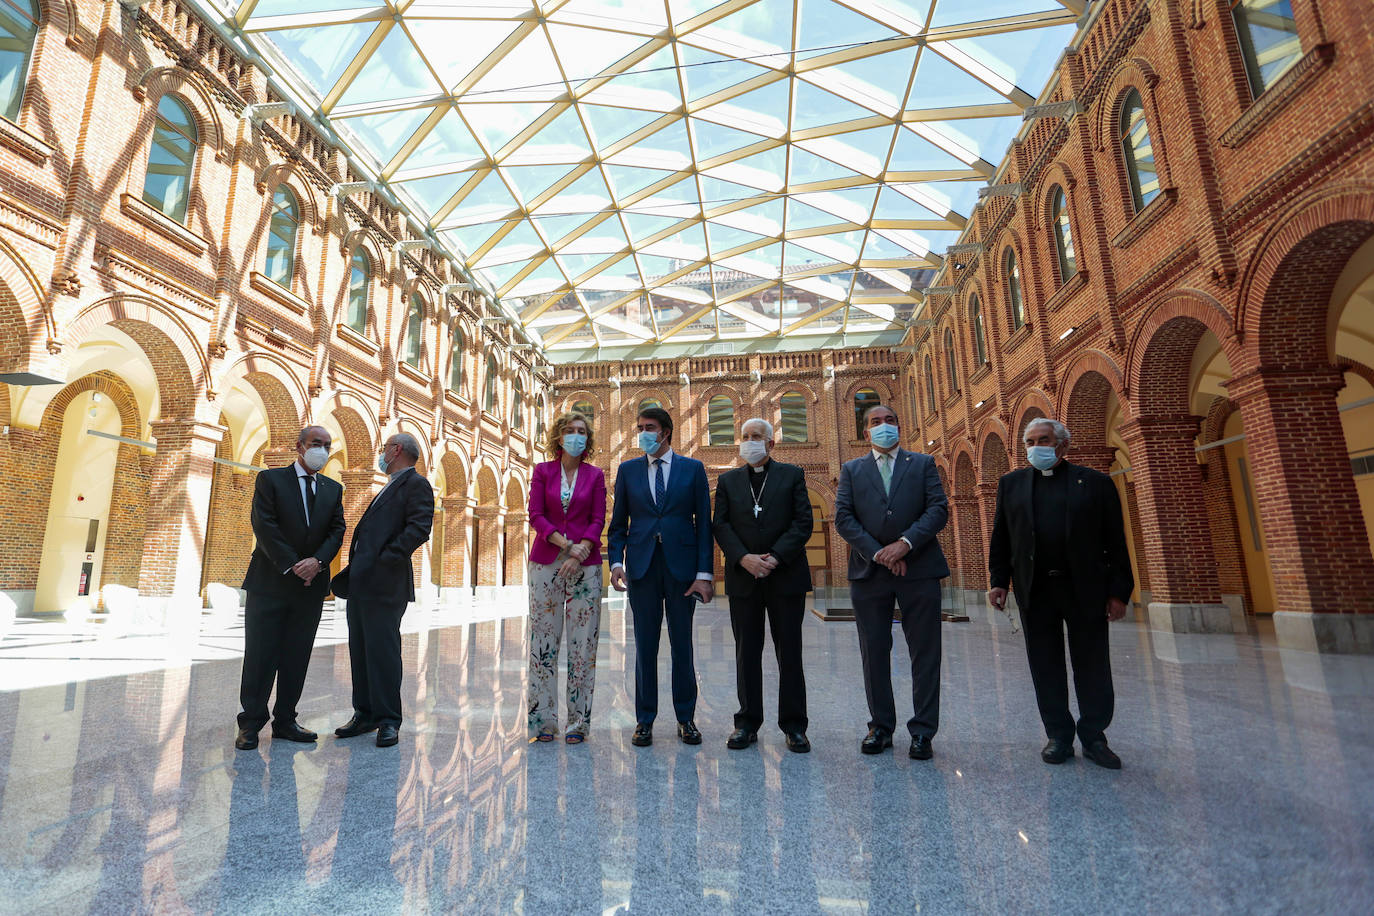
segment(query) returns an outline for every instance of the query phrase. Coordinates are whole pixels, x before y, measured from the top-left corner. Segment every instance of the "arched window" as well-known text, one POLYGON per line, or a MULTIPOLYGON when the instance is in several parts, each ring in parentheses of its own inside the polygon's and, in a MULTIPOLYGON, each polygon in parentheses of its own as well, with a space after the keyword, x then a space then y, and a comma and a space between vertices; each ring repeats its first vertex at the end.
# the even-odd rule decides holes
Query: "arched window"
POLYGON ((483 402, 484 408, 487 412, 495 414, 497 410, 497 384, 500 370, 498 362, 494 355, 489 355, 487 360, 483 402))
POLYGON ((924 360, 924 378, 927 400, 927 409, 929 413, 933 413, 937 410, 938 402, 938 397, 936 393, 934 380, 933 363, 931 356, 927 354, 924 360))
POLYGON ((579 413, 586 417, 589 424, 593 422, 595 413, 595 408, 591 401, 583 399, 576 402, 571 406, 571 412, 579 413))
POLYGON ((1290 0, 1231 0, 1232 13, 1252 93, 1257 97, 1270 87, 1302 57, 1302 51, 1290 0))
MULTIPOLYGON (((173 220, 184 224, 187 216, 190 182, 198 140, 198 132, 188 109, 180 100, 168 95, 159 100, 144 186, 143 200, 173 220)), ((0 0, 0 23, 7 8, 5 0, 0 0)))
POLYGON ((0 106, 0 115, 11 121, 17 121, 21 109, 29 63, 38 29, 38 12, 32 0, 0 0, 0 106))
POLYGON ((371 275, 370 259, 365 251, 360 247, 354 250, 351 263, 346 319, 346 323, 349 328, 361 334, 366 333, 371 275))
POLYGON ((870 388, 863 388, 855 393, 853 402, 856 426, 856 438, 860 439, 864 438, 864 414, 869 408, 880 404, 881 400, 876 391, 870 388))
POLYGON ((540 395, 537 400, 536 409, 536 425, 535 442, 542 445, 545 438, 546 428, 546 418, 547 408, 544 396, 540 395))
POLYGON ((460 326, 454 325, 451 335, 449 389, 454 392, 461 392, 464 380, 465 337, 460 326))
POLYGON ((708 402, 708 445, 731 445, 734 441, 734 405, 729 397, 722 395, 715 395, 708 402))
POLYGON ((798 392, 788 392, 781 397, 781 442, 807 442, 809 438, 809 422, 807 402, 805 396, 798 392))
POLYGON ((404 362, 417 368, 421 365, 423 332, 423 321, 424 303, 416 293, 411 293, 404 330, 404 338, 402 348, 402 357, 404 362))
POLYGON ((295 194, 283 184, 273 194, 264 273, 270 280, 290 290, 294 274, 296 242, 299 226, 299 208, 295 194))
POLYGON ((959 389, 958 375, 956 363, 955 340, 952 328, 946 328, 944 343, 947 368, 947 379, 951 393, 957 393, 959 389))
POLYGON ((1053 189, 1051 210, 1060 279, 1061 284, 1067 283, 1077 272, 1071 225, 1066 199, 1062 188, 1057 186, 1053 189))
POLYGON ((512 381, 511 404, 511 428, 517 430, 523 430, 525 423, 523 398, 524 393, 522 384, 518 377, 512 381))
POLYGON ((651 408, 662 408, 662 403, 657 397, 646 397, 640 403, 638 409, 640 411, 651 408))
POLYGON ((1144 208, 1158 195, 1160 186, 1151 140, 1142 100, 1138 91, 1132 88, 1124 100, 1121 119, 1121 133, 1124 159, 1128 175, 1133 202, 1137 211, 1144 208))
POLYGON ((988 361, 984 321, 980 300, 976 294, 971 299, 970 314, 970 321, 973 332, 977 362, 979 366, 986 365, 988 361))
POLYGON ((1019 330, 1025 323, 1025 307, 1017 260, 1013 248, 1009 245, 1006 250, 1004 259, 1008 298, 1011 310, 1013 325, 1013 330, 1019 330))

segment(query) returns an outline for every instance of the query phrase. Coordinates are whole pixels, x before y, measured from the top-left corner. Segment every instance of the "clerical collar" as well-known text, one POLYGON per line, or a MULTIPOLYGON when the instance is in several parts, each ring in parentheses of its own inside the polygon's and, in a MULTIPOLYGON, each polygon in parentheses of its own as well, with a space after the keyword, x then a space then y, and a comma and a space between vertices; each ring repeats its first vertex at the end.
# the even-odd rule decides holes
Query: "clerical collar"
POLYGON ((769 465, 771 463, 771 459, 766 458, 760 465, 756 466, 750 465, 751 471, 756 474, 766 473, 769 465))

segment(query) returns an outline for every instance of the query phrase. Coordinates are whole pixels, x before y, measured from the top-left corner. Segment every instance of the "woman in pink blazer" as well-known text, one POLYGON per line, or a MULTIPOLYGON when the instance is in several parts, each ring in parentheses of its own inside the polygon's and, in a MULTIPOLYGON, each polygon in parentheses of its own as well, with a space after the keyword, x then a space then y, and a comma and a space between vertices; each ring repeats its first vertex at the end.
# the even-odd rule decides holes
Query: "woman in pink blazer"
POLYGON ((593 452, 594 436, 589 420, 581 413, 565 413, 552 423, 545 451, 555 459, 535 465, 529 495, 529 518, 535 534, 529 557, 530 608, 529 725, 539 743, 554 741, 558 732, 556 666, 562 632, 567 631, 567 744, 581 743, 587 735, 593 696, 602 586, 600 546, 606 511, 606 490, 603 470, 585 460, 593 452))

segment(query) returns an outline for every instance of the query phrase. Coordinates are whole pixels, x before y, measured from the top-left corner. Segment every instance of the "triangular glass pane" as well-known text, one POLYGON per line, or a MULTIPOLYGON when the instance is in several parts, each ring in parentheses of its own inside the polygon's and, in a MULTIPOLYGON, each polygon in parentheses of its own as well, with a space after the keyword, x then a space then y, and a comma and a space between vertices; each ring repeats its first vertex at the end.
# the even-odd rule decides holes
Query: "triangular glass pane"
POLYGON ((605 209, 611 205, 611 200, 599 170, 593 169, 559 192, 549 201, 540 207, 541 215, 572 213, 595 213, 605 209))
POLYGON ((464 172, 434 176, 400 183, 399 188, 409 192, 427 213, 434 213, 456 193, 460 190, 464 183, 471 177, 471 173, 464 172))
POLYGON ((1073 38, 1077 26, 1066 24, 1013 33, 991 34, 965 39, 955 40, 952 44, 975 58, 981 63, 1034 96, 1048 80, 1063 49, 1073 38))
POLYGON ((783 261, 784 273, 802 270, 828 262, 830 259, 826 258, 811 250, 790 242, 784 246, 783 261))
POLYGON ((503 227, 506 223, 498 222, 487 222, 445 231, 443 234, 449 242, 469 258, 499 229, 503 227))
POLYGON ((788 232, 832 225, 841 222, 841 218, 831 213, 816 208, 796 199, 790 199, 787 204, 786 227, 788 232))
POLYGON ((629 71, 610 80, 606 87, 615 90, 629 89, 644 92, 667 94, 677 99, 680 105, 681 96, 676 73, 677 63, 670 46, 666 46, 647 58, 634 64, 629 71))
POLYGON ((892 137, 892 127, 874 129, 799 141, 799 145, 816 154, 843 164, 867 177, 876 177, 881 173, 888 150, 887 144, 892 137))
POLYGON ((910 109, 923 109, 973 105, 1003 104, 1007 99, 959 67, 927 48, 922 52, 910 98, 907 104, 910 109))
POLYGON ((707 232, 709 239, 712 256, 717 257, 724 252, 742 245, 754 244, 766 241, 765 237, 752 232, 711 222, 707 224, 707 232))
POLYGON ((262 0, 255 6, 250 22, 255 18, 279 15, 311 13, 373 8, 378 5, 374 0, 262 0))
POLYGON ((892 259, 900 259, 920 256, 924 254, 918 245, 911 243, 907 246, 901 245, 887 238, 875 231, 870 231, 868 235, 865 244, 862 257, 869 260, 892 259))
POLYGON ((526 262, 518 261, 512 263, 487 267, 479 267, 481 273, 499 290, 503 287, 526 266, 526 262))
POLYGON ((626 255, 605 268, 597 274, 581 281, 578 289, 595 290, 623 291, 642 287, 637 264, 632 255, 626 255))
POLYGON ((541 193, 550 187, 573 169, 563 166, 513 166, 501 168, 502 174, 513 184, 523 200, 527 205, 541 193))
POLYGON ((864 232, 860 230, 853 230, 843 233, 835 233, 830 235, 804 238, 796 240, 797 245, 814 251, 823 261, 847 264, 855 262, 859 259, 864 238, 864 232))
POLYGON ((747 47, 762 47, 787 51, 792 47, 793 0, 759 0, 749 6, 731 15, 717 21, 702 31, 714 34, 721 32, 729 33, 727 38, 747 47))
POLYGON ((457 20, 427 19, 413 24, 410 29, 414 42, 436 71, 445 89, 450 90, 458 84, 512 33, 519 24, 509 20, 466 19, 457 20))
POLYGON ((681 219, 673 217, 656 216, 630 213, 625 212, 623 216, 631 238, 636 242, 640 241, 679 223, 681 219))
POLYGON ((744 208, 714 217, 714 221, 724 225, 728 225, 766 236, 776 236, 782 234, 783 204, 782 199, 777 199, 760 205, 744 208))
POLYGON ((486 153, 455 111, 449 111, 406 160, 404 165, 407 169, 467 162, 485 159, 486 153))
POLYGON ((616 164, 625 164, 679 170, 687 167, 692 163, 685 122, 678 120, 640 141, 635 145, 615 155, 612 159, 616 164))
POLYGON ((737 126, 771 137, 780 136, 786 129, 786 114, 788 109, 790 92, 788 79, 781 79, 696 112, 694 116, 732 126, 737 126))
POLYGON ((713 167, 709 172, 710 176, 745 185, 759 191, 777 192, 783 190, 787 150, 782 146, 732 162, 713 167))
POLYGON ((611 254, 603 253, 573 254, 559 253, 555 256, 559 264, 569 277, 573 280, 611 258, 611 254))
POLYGON ((514 296, 546 293, 567 287, 569 282, 553 258, 547 258, 532 271, 520 279, 506 294, 514 296))
POLYGON ((564 246, 561 251, 571 254, 583 254, 588 253, 599 254, 603 256, 621 251, 627 248, 629 243, 618 219, 606 219, 564 246))
POLYGON ((603 167, 609 180, 615 197, 621 200, 673 174, 671 171, 627 166, 607 165, 603 167))
POLYGON ((802 0, 798 4, 800 16, 797 41, 798 59, 804 59, 837 46, 858 45, 895 37, 896 33, 873 20, 826 0, 802 0))
POLYGON ((761 140, 758 135, 692 118, 691 123, 695 144, 697 159, 701 161, 748 146, 761 140))
POLYGON ((539 162, 543 163, 556 162, 577 163, 589 158, 591 151, 582 123, 576 111, 571 106, 545 126, 533 137, 528 140, 506 160, 512 164, 539 162))
POLYGON ((684 228, 675 234, 643 248, 646 253, 664 256, 681 260, 686 263, 707 258, 706 238, 702 224, 698 223, 684 228))
POLYGON ((599 74, 643 45, 645 37, 601 29, 586 28, 550 22, 545 25, 568 82, 575 84, 599 74))
POLYGON ((874 214, 874 219, 908 219, 927 220, 944 218, 945 213, 937 213, 928 208, 920 201, 911 199, 890 187, 884 187, 879 195, 877 207, 874 214))
POLYGON ((503 93, 512 90, 538 91, 529 87, 537 87, 550 97, 565 91, 561 72, 543 29, 535 28, 526 33, 513 48, 508 49, 504 56, 467 91, 471 93, 503 93))
POLYGON ((982 183, 973 181, 946 181, 942 182, 924 182, 917 185, 920 190, 941 204, 946 210, 967 215, 971 214, 978 200, 977 192, 982 183))
POLYGON ((843 220, 861 225, 868 221, 876 191, 875 185, 862 187, 820 192, 811 192, 798 196, 801 201, 836 215, 843 220))
POLYGON ((877 106, 877 110, 887 113, 900 109, 916 54, 916 47, 899 49, 863 58, 820 70, 817 74, 837 74, 839 79, 852 88, 853 97, 862 104, 877 106))
POLYGON ((1006 151, 1008 145, 1023 123, 1022 117, 994 117, 990 118, 970 118, 953 121, 928 122, 923 125, 945 136, 956 145, 990 162, 998 162, 1006 151))
POLYGON ((800 130, 875 116, 873 112, 801 79, 795 81, 796 95, 792 129, 800 130))
POLYGON ((632 133, 639 130, 662 116, 660 112, 579 103, 580 108, 595 141, 597 150, 603 150, 632 133))
POLYGON ((1052 0, 981 0, 976 4, 972 4, 950 0, 939 0, 932 21, 932 26, 941 26, 994 19, 1037 12, 1062 10, 1062 7, 1052 0))
POLYGON ((790 171, 788 179, 789 186, 827 180, 852 178, 859 177, 857 173, 832 161, 808 152, 794 144, 790 152, 790 171))
POLYGON ((910 171, 967 169, 969 165, 948 153, 904 126, 898 130, 897 139, 890 163, 890 171, 910 171))
POLYGON ((576 215, 537 217, 532 220, 551 245, 587 222, 590 217, 584 214, 574 214, 576 215))
POLYGON ((461 113, 490 151, 496 152, 532 123, 550 107, 547 103, 536 102, 532 103, 502 103, 464 104, 459 106, 461 113))
POLYGON ((327 94, 362 47, 368 37, 378 26, 374 21, 343 25, 321 26, 266 32, 266 38, 277 47, 286 59, 292 61, 297 72, 322 95, 327 94))
POLYGON ((640 265, 641 272, 647 285, 653 286, 660 279, 685 267, 692 262, 681 259, 636 252, 635 256, 640 265))
POLYGON ((513 260, 529 261, 545 250, 545 245, 528 221, 522 219, 514 229, 501 238, 491 250, 480 260, 482 266, 499 263, 507 263, 513 260))
POLYGON ((743 61, 723 58, 719 55, 680 43, 678 49, 682 64, 682 72, 689 101, 695 101, 760 75, 766 70, 754 64, 743 61))
POLYGON ((408 38, 404 29, 392 28, 369 58, 340 99, 339 105, 368 103, 437 94, 443 91, 408 38))
POLYGON ((719 206, 751 198, 759 194, 758 189, 713 178, 704 175, 700 177, 701 193, 701 202, 708 211, 719 206))
POLYGON ((373 155, 379 163, 386 163, 414 134, 419 127, 432 112, 429 108, 407 110, 343 119, 336 122, 350 131, 361 141, 362 148, 373 155))
POLYGON ((719 5, 724 0, 668 0, 668 5, 673 25, 679 25, 702 13, 719 5))
POLYGON ((518 208, 516 202, 496 172, 492 171, 464 198, 451 215, 455 220, 476 221, 475 217, 484 220, 507 215, 518 208))

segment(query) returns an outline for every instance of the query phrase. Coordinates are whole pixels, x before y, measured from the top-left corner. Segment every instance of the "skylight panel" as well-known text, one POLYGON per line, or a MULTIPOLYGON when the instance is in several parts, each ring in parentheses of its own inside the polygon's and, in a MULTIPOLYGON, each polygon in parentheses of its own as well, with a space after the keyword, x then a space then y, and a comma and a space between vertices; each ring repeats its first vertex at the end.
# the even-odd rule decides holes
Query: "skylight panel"
POLYGON ((293 65, 308 84, 322 95, 328 92, 356 56, 378 25, 372 22, 280 30, 265 34, 267 39, 293 65))
POLYGON ((380 102, 396 99, 432 95, 443 90, 402 28, 393 28, 369 57, 367 62, 353 79, 339 100, 340 105, 380 102))
POLYGON ((414 43, 434 70, 445 89, 452 90, 462 82, 491 54, 519 28, 518 23, 501 19, 411 20, 407 29, 414 43))

